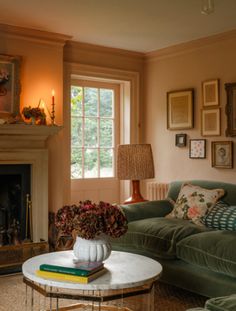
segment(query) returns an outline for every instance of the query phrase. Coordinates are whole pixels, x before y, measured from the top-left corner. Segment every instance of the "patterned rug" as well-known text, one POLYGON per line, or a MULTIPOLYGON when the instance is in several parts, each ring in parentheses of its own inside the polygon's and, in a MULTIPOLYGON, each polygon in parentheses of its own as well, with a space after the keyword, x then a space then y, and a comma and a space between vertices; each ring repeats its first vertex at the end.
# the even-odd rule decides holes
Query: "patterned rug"
MULTIPOLYGON (((189 308, 194 307, 201 307, 204 305, 206 298, 189 292, 172 286, 157 282, 155 288, 155 310, 162 311, 184 311, 189 308)), ((4 276, 0 277, 0 311, 11 311, 26 310, 24 303, 25 303, 25 298, 26 288, 22 281, 22 275, 13 275, 9 276, 4 276)), ((140 302, 139 307, 139 311, 146 311, 147 309, 144 304, 140 302)), ((37 306, 32 310, 44 310, 37 306)))

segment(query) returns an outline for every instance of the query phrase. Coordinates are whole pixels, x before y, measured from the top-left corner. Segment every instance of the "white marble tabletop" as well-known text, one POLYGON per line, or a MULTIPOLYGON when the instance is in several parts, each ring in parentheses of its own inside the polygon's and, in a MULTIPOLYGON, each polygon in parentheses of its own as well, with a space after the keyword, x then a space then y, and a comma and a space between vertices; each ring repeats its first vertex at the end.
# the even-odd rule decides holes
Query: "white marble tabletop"
POLYGON ((22 269, 23 275, 30 280, 38 283, 42 285, 46 285, 61 288, 69 289, 92 290, 110 290, 130 288, 147 284, 147 283, 155 281, 159 277, 163 267, 156 261, 147 257, 135 254, 124 252, 113 251, 108 259, 104 261, 104 266, 108 271, 103 275, 87 284, 76 283, 74 282, 45 279, 40 277, 35 274, 41 264, 52 264, 56 265, 58 261, 62 262, 64 258, 68 258, 68 255, 73 260, 74 258, 73 251, 63 251, 59 252, 54 252, 41 255, 29 259, 23 264, 22 269))

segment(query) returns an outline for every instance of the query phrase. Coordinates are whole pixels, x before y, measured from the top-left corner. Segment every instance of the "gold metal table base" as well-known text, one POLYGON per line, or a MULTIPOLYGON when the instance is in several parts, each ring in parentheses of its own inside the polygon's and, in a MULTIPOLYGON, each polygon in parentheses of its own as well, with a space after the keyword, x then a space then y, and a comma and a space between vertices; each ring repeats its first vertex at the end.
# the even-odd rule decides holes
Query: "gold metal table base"
MULTIPOLYGON (((86 309, 88 306, 82 303, 76 303, 78 304, 68 305, 70 306, 61 307, 58 309, 54 308, 50 309, 52 310, 48 309, 45 311, 58 311, 56 310, 62 311, 79 310, 82 308, 84 308, 81 310, 86 310, 86 309)), ((123 311, 133 311, 130 308, 126 307, 107 306, 106 306, 103 305, 99 306, 93 306, 93 309, 91 310, 97 311, 95 310, 101 311, 118 311, 116 310, 123 311)))
POLYGON ((72 310, 85 311, 134 311, 137 309, 129 306, 124 299, 126 298, 144 295, 148 295, 147 303, 144 310, 143 308, 138 310, 153 311, 154 309, 154 286, 153 282, 142 286, 127 289, 107 290, 72 290, 62 289, 57 287, 45 286, 32 281, 24 277, 23 281, 26 285, 26 292, 25 311, 68 311, 72 310), (77 301, 79 302, 64 306, 59 305, 59 301, 68 299, 77 301), (39 293, 38 302, 39 300, 38 306, 34 296, 35 292, 39 293), (40 297, 44 298, 42 309, 41 304, 40 297), (31 292, 27 291, 30 287, 31 292), (49 297, 48 302, 45 300, 49 297))

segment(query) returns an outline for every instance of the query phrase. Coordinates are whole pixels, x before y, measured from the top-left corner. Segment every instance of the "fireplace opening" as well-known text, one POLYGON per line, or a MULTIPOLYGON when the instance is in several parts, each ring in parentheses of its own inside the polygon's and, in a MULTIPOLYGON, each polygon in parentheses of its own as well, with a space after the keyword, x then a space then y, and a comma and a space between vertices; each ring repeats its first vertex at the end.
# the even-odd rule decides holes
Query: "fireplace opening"
POLYGON ((0 246, 13 245, 17 245, 22 243, 25 241, 30 241, 31 237, 32 224, 31 219, 32 215, 30 210, 31 204, 30 198, 31 192, 31 164, 1 164, 0 167, 0 246))

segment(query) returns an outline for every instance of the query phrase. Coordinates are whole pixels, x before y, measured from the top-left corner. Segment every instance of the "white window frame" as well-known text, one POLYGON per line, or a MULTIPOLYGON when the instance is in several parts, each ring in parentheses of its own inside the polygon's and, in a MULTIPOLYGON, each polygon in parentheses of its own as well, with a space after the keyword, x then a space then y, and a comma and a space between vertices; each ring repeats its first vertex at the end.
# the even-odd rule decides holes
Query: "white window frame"
MULTIPOLYGON (((119 122, 120 124, 119 111, 120 89, 119 84, 109 82, 105 82, 97 81, 89 79, 90 80, 84 79, 71 79, 71 86, 88 87, 93 88, 97 88, 100 93, 100 89, 109 89, 113 90, 114 94, 114 101, 113 116, 110 118, 103 118, 106 119, 112 119, 114 123, 113 128, 114 131, 112 139, 112 147, 108 149, 113 149, 113 164, 112 166, 113 172, 112 176, 107 177, 105 176, 100 176, 100 155, 99 150, 104 148, 100 148, 99 133, 99 121, 98 123, 98 145, 95 147, 86 147, 84 144, 84 138, 82 145, 82 178, 74 178, 73 179, 71 175, 71 180, 100 179, 116 178, 115 164, 116 162, 116 147, 119 142, 119 122), (98 176, 94 177, 85 177, 84 172, 84 150, 86 148, 98 150, 98 176)), ((83 120, 83 135, 84 133, 84 122, 87 117, 83 114, 82 116, 83 120)), ((95 119, 99 120, 101 119, 99 112, 95 119)), ((99 109, 99 97, 98 95, 98 111, 99 109)), ((84 109, 84 104, 82 104, 82 109, 84 109)), ((72 116, 70 113, 70 117, 72 120, 72 116)))

